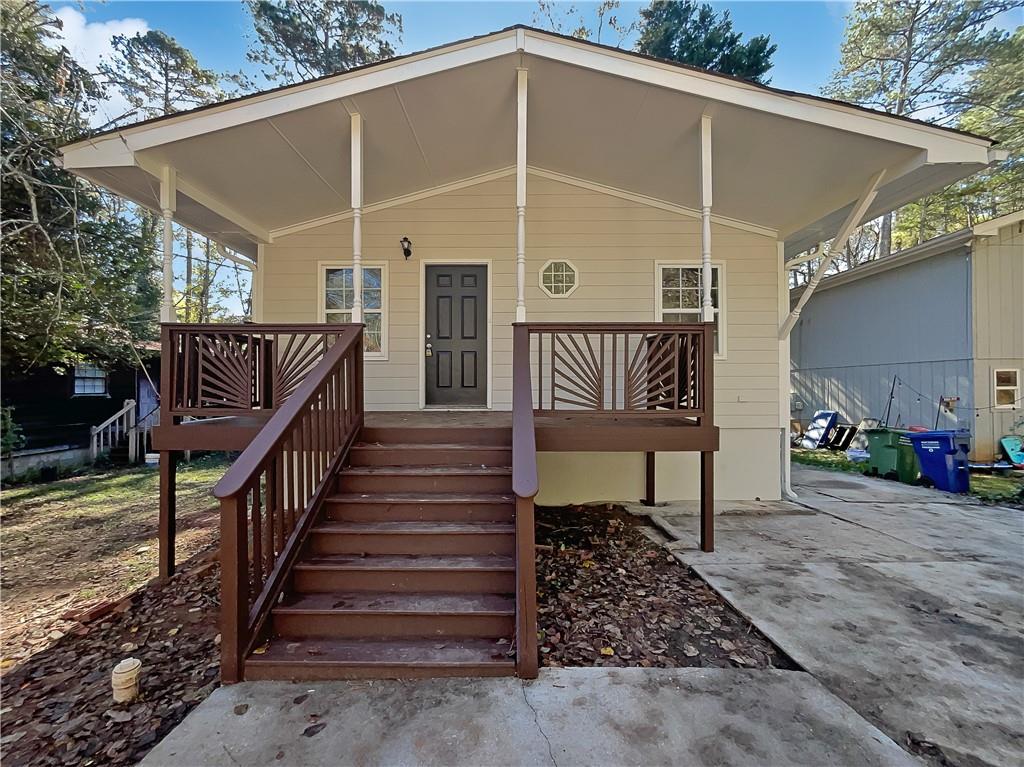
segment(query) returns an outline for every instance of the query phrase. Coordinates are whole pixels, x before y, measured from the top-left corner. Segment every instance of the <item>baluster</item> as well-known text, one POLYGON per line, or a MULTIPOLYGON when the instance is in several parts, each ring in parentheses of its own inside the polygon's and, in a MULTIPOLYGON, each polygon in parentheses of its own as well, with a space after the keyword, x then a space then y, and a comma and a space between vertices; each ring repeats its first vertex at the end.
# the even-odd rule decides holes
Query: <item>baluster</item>
POLYGON ((251 528, 252 550, 252 561, 255 587, 257 592, 262 590, 264 579, 262 541, 261 479, 259 475, 252 489, 251 528))

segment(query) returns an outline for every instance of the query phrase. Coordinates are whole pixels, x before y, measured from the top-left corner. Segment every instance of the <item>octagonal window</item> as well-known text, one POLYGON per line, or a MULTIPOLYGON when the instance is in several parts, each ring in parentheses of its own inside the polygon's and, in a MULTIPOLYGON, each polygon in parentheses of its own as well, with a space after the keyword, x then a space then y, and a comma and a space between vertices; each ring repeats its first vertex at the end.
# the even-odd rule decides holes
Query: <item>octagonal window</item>
POLYGON ((576 268, 571 262, 563 260, 550 260, 542 267, 540 275, 540 288, 550 296, 556 298, 563 298, 568 296, 578 287, 578 274, 576 268))

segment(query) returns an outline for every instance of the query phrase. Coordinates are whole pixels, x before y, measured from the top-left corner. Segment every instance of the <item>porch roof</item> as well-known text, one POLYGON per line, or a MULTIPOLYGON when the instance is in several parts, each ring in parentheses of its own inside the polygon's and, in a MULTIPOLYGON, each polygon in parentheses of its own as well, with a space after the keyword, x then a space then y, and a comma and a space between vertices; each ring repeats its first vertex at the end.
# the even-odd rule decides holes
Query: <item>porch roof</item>
POLYGON ((350 115, 357 112, 363 119, 364 208, 514 167, 516 159, 516 70, 529 70, 527 161, 532 168, 582 179, 686 209, 700 210, 701 115, 713 117, 714 215, 776 232, 791 256, 833 235, 870 178, 885 167, 885 181, 865 217, 878 215, 974 173, 1003 156, 989 139, 811 96, 776 89, 526 27, 514 28, 334 75, 118 129, 63 147, 65 167, 151 209, 158 209, 163 168, 177 171, 176 220, 254 259, 258 244, 305 226, 342 217, 351 209, 350 115))

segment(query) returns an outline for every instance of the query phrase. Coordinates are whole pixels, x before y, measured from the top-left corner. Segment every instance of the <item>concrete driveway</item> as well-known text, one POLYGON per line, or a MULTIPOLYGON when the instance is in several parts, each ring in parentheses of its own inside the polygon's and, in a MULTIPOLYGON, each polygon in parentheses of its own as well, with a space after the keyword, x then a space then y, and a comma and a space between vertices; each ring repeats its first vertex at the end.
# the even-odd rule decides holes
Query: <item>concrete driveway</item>
POLYGON ((274 765, 297 767, 452 765, 483 767, 506 765, 568 767, 651 765, 782 767, 789 765, 834 765, 844 767, 913 767, 917 762, 808 674, 794 671, 749 671, 738 669, 571 669, 544 669, 536 682, 495 678, 309 683, 248 682, 216 690, 142 761, 143 767, 274 765))
POLYGON ((716 552, 706 555, 696 549, 696 518, 691 504, 664 507, 657 511, 678 541, 671 545, 679 559, 687 563, 805 669, 895 741, 941 764, 943 756, 956 765, 1024 765, 1024 511, 980 505, 972 500, 883 480, 794 466, 794 485, 800 503, 723 503, 718 510, 716 552))

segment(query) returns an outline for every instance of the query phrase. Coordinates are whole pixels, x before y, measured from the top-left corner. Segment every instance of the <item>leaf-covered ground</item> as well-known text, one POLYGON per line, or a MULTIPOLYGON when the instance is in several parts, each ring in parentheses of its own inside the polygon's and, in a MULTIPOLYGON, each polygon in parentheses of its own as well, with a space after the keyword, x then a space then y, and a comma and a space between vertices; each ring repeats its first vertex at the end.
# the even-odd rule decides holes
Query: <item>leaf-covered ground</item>
MULTIPOLYGON (((53 642, 73 624, 61 619, 70 611, 129 594, 157 575, 158 470, 153 466, 105 471, 44 483, 7 488, 0 492, 3 566, 0 582, 2 589, 3 630, 0 639, 0 671, 6 671, 53 642)), ((178 468, 178 561, 182 561, 216 541, 220 512, 210 490, 229 465, 222 457, 208 455, 178 468)))
POLYGON ((114 611, 93 622, 69 628, 67 634, 4 675, 2 752, 5 767, 38 765, 124 765, 136 763, 217 686, 219 677, 218 566, 211 560, 184 570, 162 586, 152 586, 120 603, 114 611), (111 670, 117 662, 132 656, 142 661, 139 698, 127 704, 114 704, 111 692, 111 670))
POLYGON ((537 508, 537 575, 541 662, 547 666, 592 666, 794 668, 793 663, 695 574, 641 531, 645 521, 618 509, 606 510, 602 507, 537 508))

